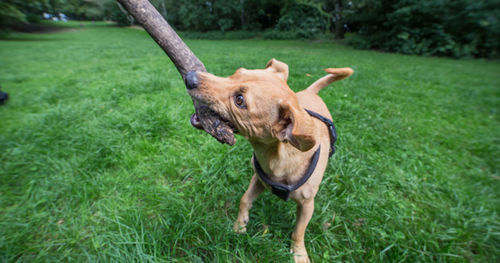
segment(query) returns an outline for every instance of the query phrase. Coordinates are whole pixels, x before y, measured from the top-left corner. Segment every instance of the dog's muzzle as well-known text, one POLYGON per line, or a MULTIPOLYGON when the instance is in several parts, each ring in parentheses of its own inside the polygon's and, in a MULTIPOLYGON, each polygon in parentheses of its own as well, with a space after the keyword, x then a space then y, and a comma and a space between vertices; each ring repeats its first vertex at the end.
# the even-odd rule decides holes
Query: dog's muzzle
MULTIPOLYGON (((196 98, 192 97, 196 112, 191 116, 190 121, 191 125, 196 128, 205 130, 206 132, 210 134, 220 142, 222 143, 226 143, 230 145, 235 145, 235 139, 234 134, 235 130, 234 126, 228 121, 221 117, 217 112, 213 110, 202 101, 198 98, 196 98)), ((199 84, 198 74, 195 72, 189 72, 186 74, 185 81, 186 87, 190 93, 197 89, 199 84)))

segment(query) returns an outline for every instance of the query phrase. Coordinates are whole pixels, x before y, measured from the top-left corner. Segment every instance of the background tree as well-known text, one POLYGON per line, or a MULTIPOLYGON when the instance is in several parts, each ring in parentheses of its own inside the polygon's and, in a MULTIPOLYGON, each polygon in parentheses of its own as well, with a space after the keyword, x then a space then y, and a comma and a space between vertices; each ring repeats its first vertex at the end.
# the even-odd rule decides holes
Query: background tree
POLYGON ((408 54, 430 55, 460 57, 468 56, 481 57, 494 57, 499 55, 500 41, 500 0, 483 1, 467 0, 440 0, 436 1, 424 0, 361 0, 354 3, 355 12, 347 19, 357 27, 357 37, 351 39, 350 44, 360 48, 371 48, 408 54))
POLYGON ((342 16, 342 12, 343 8, 342 0, 336 0, 334 1, 335 9, 335 38, 338 39, 343 39, 344 37, 344 21, 342 16))
POLYGON ((27 23, 26 15, 22 12, 20 11, 18 7, 8 2, 1 2, 0 5, 0 29, 15 25, 21 23, 27 23))
MULTIPOLYGON (((215 31, 242 31, 239 36, 250 35, 248 31, 255 36, 259 30, 264 38, 277 39, 309 39, 332 34, 338 39, 343 39, 347 25, 353 36, 349 37, 347 42, 358 48, 367 48, 409 54, 460 57, 500 57, 500 0, 251 0, 185 0, 181 2, 177 0, 149 0, 177 30, 202 32, 215 31)), ((119 8, 115 0, 0 0, 0 30, 22 23, 33 23, 38 21, 44 12, 53 14, 64 13, 72 19, 101 20, 114 20, 120 25, 128 26, 133 24, 133 18, 119 8)))

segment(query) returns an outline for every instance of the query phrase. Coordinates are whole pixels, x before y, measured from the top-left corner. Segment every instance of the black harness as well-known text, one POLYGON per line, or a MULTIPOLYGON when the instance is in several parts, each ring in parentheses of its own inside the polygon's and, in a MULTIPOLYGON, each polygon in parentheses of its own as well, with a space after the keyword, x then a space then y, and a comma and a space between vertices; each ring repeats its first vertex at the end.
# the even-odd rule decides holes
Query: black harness
MULTIPOLYGON (((272 181, 267 174, 263 171, 261 166, 258 162, 254 152, 253 158, 253 162, 255 170, 261 180, 272 187, 272 193, 276 195, 286 202, 289 198, 290 193, 294 191, 303 185, 310 178, 316 167, 320 154, 321 147, 320 145, 313 155, 311 159, 310 164, 305 173, 303 177, 294 185, 288 185, 277 182, 272 181)), ((329 158, 334 154, 336 149, 334 145, 337 139, 336 129, 332 121, 325 117, 315 112, 305 109, 311 116, 316 118, 320 120, 326 124, 329 130, 330 140, 330 149, 329 158)))

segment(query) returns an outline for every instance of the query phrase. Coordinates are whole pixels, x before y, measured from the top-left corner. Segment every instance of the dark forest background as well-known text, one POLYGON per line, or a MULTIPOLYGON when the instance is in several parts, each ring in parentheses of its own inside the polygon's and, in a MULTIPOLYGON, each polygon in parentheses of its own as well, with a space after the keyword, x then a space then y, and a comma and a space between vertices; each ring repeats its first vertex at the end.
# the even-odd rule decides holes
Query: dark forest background
MULTIPOLYGON (((318 38, 345 39, 348 44, 358 48, 379 50, 409 54, 458 57, 498 57, 500 53, 500 0, 323 0, 193 0, 149 0, 176 30, 184 32, 190 38, 245 38, 262 37, 266 39, 314 39, 318 38)), ((122 26, 135 25, 134 19, 114 0, 2 0, 0 4, 0 27, 4 31, 24 23, 38 23, 42 18, 43 12, 55 15, 62 13, 74 20, 111 20, 122 26)))

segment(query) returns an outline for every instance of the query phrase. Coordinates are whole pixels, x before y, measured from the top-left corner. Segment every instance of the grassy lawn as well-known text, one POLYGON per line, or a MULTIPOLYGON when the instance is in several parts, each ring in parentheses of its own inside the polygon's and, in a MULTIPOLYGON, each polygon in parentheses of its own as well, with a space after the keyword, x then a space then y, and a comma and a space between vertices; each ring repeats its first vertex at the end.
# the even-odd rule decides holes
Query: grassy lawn
MULTIPOLYGON (((206 133, 193 129, 188 123, 193 107, 179 74, 163 52, 144 31, 87 23, 85 27, 52 34, 14 34, 10 40, 0 41, 0 84, 12 99, 0 108, 0 261, 39 262, 51 261, 184 262, 290 262, 289 243, 295 219, 294 202, 283 202, 268 192, 257 199, 252 210, 247 234, 238 235, 231 232, 239 201, 251 177, 251 146, 240 136, 235 146, 221 145, 206 133)), ((220 75, 231 75, 238 67, 262 68, 272 56, 289 64, 290 69, 289 86, 298 92, 323 75, 322 68, 351 66, 356 72, 352 77, 323 90, 321 94, 331 111, 339 133, 338 150, 328 167, 315 204, 316 209, 305 236, 312 262, 500 262, 500 63, 492 61, 428 58, 354 50, 341 45, 323 42, 246 40, 242 41, 187 40, 188 44, 211 72, 220 75)))

